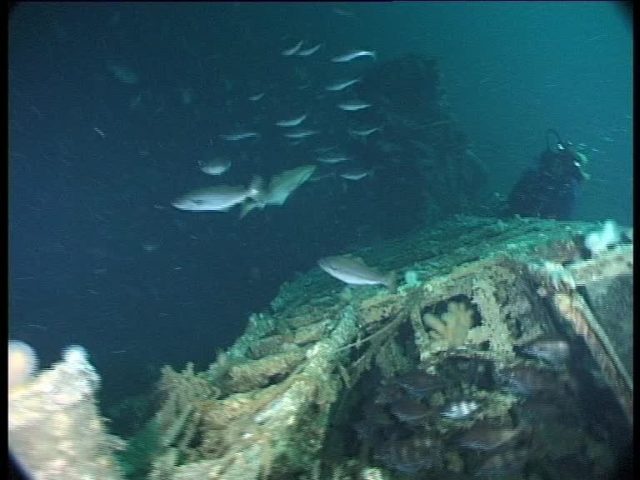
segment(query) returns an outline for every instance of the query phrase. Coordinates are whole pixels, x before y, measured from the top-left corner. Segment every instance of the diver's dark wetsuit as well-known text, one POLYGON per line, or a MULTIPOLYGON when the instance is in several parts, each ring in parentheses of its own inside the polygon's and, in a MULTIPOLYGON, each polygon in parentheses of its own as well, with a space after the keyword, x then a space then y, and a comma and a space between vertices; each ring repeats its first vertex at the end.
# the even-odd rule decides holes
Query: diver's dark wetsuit
POLYGON ((506 215, 511 216, 517 214, 524 217, 536 217, 563 220, 570 219, 572 213, 578 186, 587 176, 581 168, 586 158, 578 154, 568 145, 563 143, 557 133, 553 130, 548 130, 547 135, 551 133, 557 136, 558 142, 555 149, 547 145, 547 149, 540 155, 538 167, 526 171, 511 191, 507 203, 506 215))

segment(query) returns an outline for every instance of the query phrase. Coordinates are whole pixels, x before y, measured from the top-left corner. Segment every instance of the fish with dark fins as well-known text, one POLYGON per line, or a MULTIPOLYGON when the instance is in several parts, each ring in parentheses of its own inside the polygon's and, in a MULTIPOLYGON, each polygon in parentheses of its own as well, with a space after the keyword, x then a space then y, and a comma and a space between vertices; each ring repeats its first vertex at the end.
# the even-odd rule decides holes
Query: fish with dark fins
POLYGON ((406 392, 397 383, 393 382, 388 382, 382 384, 378 389, 376 398, 375 399, 375 403, 381 405, 388 404, 392 402, 406 397, 406 392))
POLYGON ((503 452, 496 453, 490 457, 475 471, 474 476, 480 478, 494 478, 519 474, 522 470, 528 458, 528 450, 525 446, 515 449, 507 450, 503 452))
POLYGON ((502 426, 492 425, 485 422, 478 422, 471 428, 463 433, 458 439, 458 443, 461 447, 477 451, 490 451, 506 445, 516 440, 523 431, 523 427, 514 428, 510 426, 502 426))
POLYGON ((429 414, 429 407, 418 401, 407 398, 405 399, 397 400, 391 404, 391 411, 396 418, 403 422, 410 424, 418 423, 429 414))
POLYGON ((360 421, 355 423, 353 427, 357 435, 360 440, 372 441, 378 438, 387 436, 393 428, 394 429, 397 423, 390 415, 379 408, 373 408, 368 409, 370 410, 365 413, 365 417, 360 421))
POLYGON ((553 389, 557 384, 555 376, 549 371, 544 371, 530 366, 522 365, 510 367, 495 371, 495 381, 505 390, 518 395, 529 396, 548 390, 553 389))
POLYGON ((445 383, 435 375, 418 370, 413 371, 398 377, 396 381, 408 394, 415 398, 420 399, 425 397, 429 394, 442 388, 445 383))
POLYGON ((408 474, 414 474, 419 471, 434 468, 439 468, 442 464, 442 446, 438 441, 432 438, 421 435, 417 435, 411 438, 400 440, 390 440, 377 449, 378 450, 374 456, 389 468, 408 474))
POLYGON ((568 342, 561 339, 550 338, 546 339, 539 339, 522 346, 518 348, 518 352, 528 357, 541 360, 555 367, 561 367, 565 365, 570 355, 570 348, 568 342))

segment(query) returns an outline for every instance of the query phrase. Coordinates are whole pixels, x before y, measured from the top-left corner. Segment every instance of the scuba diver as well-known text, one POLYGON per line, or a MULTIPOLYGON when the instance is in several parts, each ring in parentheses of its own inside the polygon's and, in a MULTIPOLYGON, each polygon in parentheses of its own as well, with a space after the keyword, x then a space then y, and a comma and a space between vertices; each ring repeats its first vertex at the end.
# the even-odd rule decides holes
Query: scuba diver
POLYGON ((517 215, 525 217, 535 217, 562 220, 570 220, 578 187, 583 181, 589 179, 589 176, 583 169, 588 160, 584 154, 577 152, 569 142, 564 142, 555 129, 548 129, 546 133, 547 148, 540 154, 537 167, 526 170, 513 188, 508 198, 505 214, 509 216, 517 215), (552 145, 549 140, 550 135, 557 137, 556 142, 552 145))

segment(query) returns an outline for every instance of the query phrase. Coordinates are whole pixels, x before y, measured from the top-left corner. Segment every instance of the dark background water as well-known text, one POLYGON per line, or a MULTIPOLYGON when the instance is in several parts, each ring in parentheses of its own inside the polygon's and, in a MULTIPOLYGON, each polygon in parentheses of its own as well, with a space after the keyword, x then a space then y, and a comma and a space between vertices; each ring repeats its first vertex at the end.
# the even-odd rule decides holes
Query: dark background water
MULTIPOLYGON (((325 85, 337 77, 356 75, 364 66, 337 66, 327 59, 350 48, 375 48, 382 62, 410 52, 438 57, 451 107, 490 172, 489 189, 504 194, 544 146, 544 130, 552 126, 575 143, 585 143, 592 179, 583 186, 575 218, 598 221, 610 218, 629 226, 632 218, 632 26, 624 8, 614 4, 591 2, 321 4, 22 4, 12 11, 9 27, 9 265, 10 337, 32 344, 45 366, 58 359, 62 348, 75 342, 86 347, 102 376, 106 403, 146 390, 164 363, 180 367, 190 360, 202 368, 243 331, 248 313, 265 309, 282 283, 313 267, 316 259, 419 227, 419 219, 410 211, 393 211, 393 198, 378 199, 366 182, 351 185, 345 193, 340 183, 320 182, 305 186, 281 208, 270 208, 239 221, 236 214, 198 214, 174 210, 168 202, 187 189, 218 182, 198 172, 196 161, 210 143, 240 158, 222 181, 244 185, 255 172, 266 176, 311 160, 263 140, 238 147, 221 144, 217 135, 241 128, 259 128, 317 101, 300 84, 325 85), (279 53, 302 39, 326 44, 316 55, 303 59, 284 58, 279 53), (125 64, 140 77, 136 84, 119 82, 108 66, 125 64), (247 102, 248 96, 267 91, 262 102, 247 102)), ((391 186, 385 190, 391 196, 403 196, 402 177, 376 179, 391 186)))

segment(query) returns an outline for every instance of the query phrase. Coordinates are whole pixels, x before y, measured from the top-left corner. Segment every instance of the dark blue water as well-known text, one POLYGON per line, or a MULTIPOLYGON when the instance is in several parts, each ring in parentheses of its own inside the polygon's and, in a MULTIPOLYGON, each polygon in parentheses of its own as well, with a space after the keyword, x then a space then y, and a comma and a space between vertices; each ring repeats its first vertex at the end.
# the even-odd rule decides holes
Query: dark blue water
POLYGON ((630 226, 632 215, 632 25, 623 7, 606 3, 427 3, 338 4, 22 4, 11 12, 9 42, 9 222, 10 336, 33 345, 45 365, 57 360, 62 348, 74 342, 86 347, 102 376, 107 403, 147 389, 164 363, 180 367, 190 360, 203 367, 242 332, 249 313, 266 309, 282 283, 313 267, 317 258, 420 228, 420 216, 409 207, 416 192, 406 188, 401 172, 364 183, 317 182, 300 188, 284 206, 253 213, 240 222, 236 213, 196 213, 176 211, 169 202, 188 189, 219 181, 198 172, 197 159, 209 145, 239 159, 220 181, 246 185, 253 174, 269 175, 312 161, 297 150, 264 140, 237 147, 221 143, 218 135, 242 128, 264 130, 264 139, 275 129, 272 122, 318 104, 317 88, 335 78, 359 74, 367 62, 345 66, 330 63, 329 58, 351 48, 375 49, 381 63, 409 53, 438 57, 450 106, 489 172, 488 190, 505 194, 544 147, 544 131, 552 126, 574 143, 583 143, 592 177, 581 189, 574 218, 597 221, 609 218, 630 226), (279 53, 301 40, 325 45, 312 57, 291 59, 279 53), (112 67, 126 67, 137 76, 136 84, 117 79, 112 67), (247 101, 248 96, 267 92, 260 102, 247 101))

